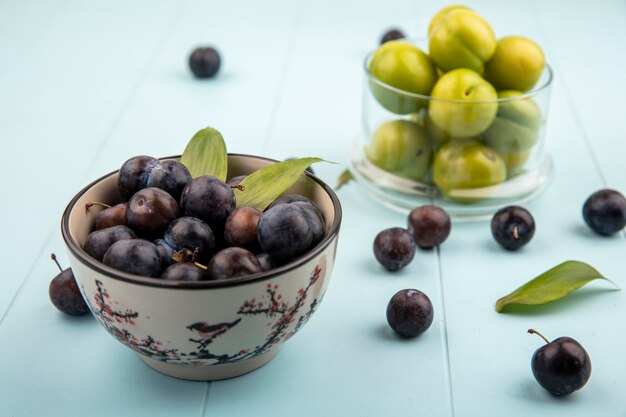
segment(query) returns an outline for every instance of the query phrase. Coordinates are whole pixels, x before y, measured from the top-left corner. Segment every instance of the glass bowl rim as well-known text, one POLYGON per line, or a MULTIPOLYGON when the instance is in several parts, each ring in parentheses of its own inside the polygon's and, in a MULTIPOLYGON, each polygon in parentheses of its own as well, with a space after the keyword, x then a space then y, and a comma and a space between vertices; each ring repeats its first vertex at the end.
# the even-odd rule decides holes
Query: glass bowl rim
MULTIPOLYGON (((369 64, 373 56, 381 46, 371 51, 367 54, 363 63, 363 67, 368 80, 378 85, 383 88, 409 98, 418 99, 426 101, 437 101, 455 103, 471 104, 482 103, 500 103, 527 99, 535 97, 543 92, 548 90, 552 83, 554 78, 554 71, 547 61, 542 72, 547 72, 547 79, 540 85, 520 95, 509 97, 490 100, 469 100, 441 98, 409 92, 393 86, 380 80, 373 75, 369 68, 369 64)), ((395 42, 403 42, 415 46, 421 51, 427 53, 417 46, 417 42, 427 40, 427 38, 416 38, 407 40, 406 39, 394 41, 395 42)))

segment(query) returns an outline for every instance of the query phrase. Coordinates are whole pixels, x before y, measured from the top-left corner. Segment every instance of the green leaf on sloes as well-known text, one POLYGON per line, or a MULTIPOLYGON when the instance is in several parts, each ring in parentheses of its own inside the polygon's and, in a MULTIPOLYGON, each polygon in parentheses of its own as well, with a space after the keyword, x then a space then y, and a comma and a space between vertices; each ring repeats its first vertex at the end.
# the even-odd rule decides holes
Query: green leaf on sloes
POLYGON ((187 145, 181 157, 180 162, 187 167, 193 178, 206 175, 214 176, 222 181, 226 181, 228 162, 228 157, 225 142, 220 132, 210 127, 207 127, 197 132, 191 139, 187 145))
POLYGON ((241 189, 235 188, 236 204, 237 207, 249 206, 257 209, 263 211, 277 198, 290 188, 300 177, 305 170, 313 163, 318 162, 327 162, 320 158, 308 157, 275 163, 264 167, 245 177, 240 183, 241 189))
POLYGON ((509 294, 499 299, 496 303, 496 312, 502 312, 508 305, 542 305, 562 298, 590 282, 597 279, 602 279, 610 282, 614 285, 611 281, 601 275, 596 269, 585 263, 578 261, 571 260, 562 263, 547 271, 528 282, 509 294))

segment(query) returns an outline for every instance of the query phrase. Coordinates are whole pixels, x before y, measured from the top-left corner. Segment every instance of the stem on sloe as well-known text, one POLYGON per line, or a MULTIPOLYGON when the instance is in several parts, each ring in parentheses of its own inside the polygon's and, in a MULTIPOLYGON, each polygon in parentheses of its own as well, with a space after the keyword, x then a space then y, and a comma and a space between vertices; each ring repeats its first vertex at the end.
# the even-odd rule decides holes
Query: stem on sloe
POLYGON ((50 257, 55 263, 61 272, 63 272, 63 270, 58 261, 55 254, 53 253, 51 253, 50 257))
POLYGON ((111 208, 111 206, 107 204, 101 202, 97 202, 93 201, 95 202, 90 202, 85 205, 86 210, 87 210, 93 206, 96 205, 101 206, 105 208, 111 208))
POLYGON ((529 329, 528 332, 530 334, 535 334, 539 336, 548 344, 550 343, 542 334, 537 331, 533 329, 529 329))
POLYGON ((206 271, 207 269, 208 271, 208 267, 198 262, 194 262, 194 266, 195 265, 200 268, 206 271))

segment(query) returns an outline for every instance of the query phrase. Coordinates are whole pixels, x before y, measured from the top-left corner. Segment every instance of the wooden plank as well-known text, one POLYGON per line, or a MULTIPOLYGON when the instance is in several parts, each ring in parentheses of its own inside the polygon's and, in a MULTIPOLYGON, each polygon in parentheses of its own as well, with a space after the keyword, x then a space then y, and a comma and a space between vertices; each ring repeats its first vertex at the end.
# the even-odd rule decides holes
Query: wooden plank
MULTIPOLYGON (((7 299, 19 289, 0 325, 0 337, 7 342, 0 347, 5 357, 22 358, 1 364, 2 376, 15 381, 11 392, 5 391, 0 397, 0 415, 44 414, 54 416, 72 414, 140 414, 150 409, 150 415, 197 415, 205 410, 209 384, 188 382, 162 376, 141 363, 132 352, 115 341, 91 319, 70 320, 64 317, 51 306, 45 289, 56 271, 46 256, 55 250, 63 262, 63 244, 56 225, 63 206, 79 188, 103 174, 117 168, 130 156, 147 153, 159 156, 180 153, 194 131, 210 123, 222 130, 232 151, 259 153, 269 125, 274 97, 281 75, 278 70, 284 60, 295 5, 282 0, 237 10, 227 1, 209 4, 198 1, 180 4, 176 2, 153 5, 154 15, 145 16, 146 4, 129 8, 120 4, 102 5, 95 9, 76 7, 59 26, 52 27, 51 42, 75 35, 71 25, 88 25, 86 39, 103 38, 95 46, 110 49, 106 58, 117 65, 108 64, 109 73, 98 74, 106 81, 102 86, 89 74, 61 90, 44 90, 46 100, 60 102, 58 113, 68 112, 92 116, 92 120, 83 120, 85 132, 65 136, 63 126, 49 126, 58 146, 68 153, 49 177, 60 184, 62 194, 49 201, 45 208, 50 212, 38 226, 37 243, 48 242, 37 250, 42 254, 34 261, 21 286, 7 287, 7 299), (216 80, 195 81, 187 68, 187 56, 197 44, 206 42, 217 45, 224 57, 223 70, 216 80), (72 109, 82 89, 88 94, 101 94, 108 100, 79 109, 72 109), (46 349, 51 354, 42 355, 36 344, 24 344, 24 334, 37 330, 38 338, 48 341, 46 349), (118 13, 129 26, 120 25, 112 45, 106 42, 107 27, 118 13), (282 13, 259 22, 258 17, 266 7, 281 9, 282 13), (80 141, 90 133, 94 123, 102 123, 102 134, 93 140, 80 141), (36 401, 23 400, 33 389, 43 392, 36 401), (79 158, 82 165, 78 175, 70 162, 79 158), (116 85, 117 77, 129 88, 120 91, 116 85), (141 64, 131 73, 129 60, 141 64), (108 121, 93 120, 106 115, 96 110, 107 111, 108 121), (86 384, 87 376, 95 377, 98 382, 86 384), (54 383, 64 372, 63 384, 54 383), (136 39, 126 45, 121 41, 125 38, 136 39), (255 71, 248 71, 251 64, 259 65, 255 71)), ((90 42, 67 39, 68 50, 90 42)), ((33 161, 42 164, 47 155, 38 149, 33 161)), ((45 109, 36 108, 35 115, 42 115, 45 109)), ((55 76, 63 75, 60 67, 55 69, 55 76)), ((56 192, 51 186, 47 194, 56 192)))
MULTIPOLYGON (((325 299, 313 318, 301 332, 288 342, 278 356, 263 368, 241 378, 212 383, 206 416, 239 415, 313 415, 408 416, 422 415, 449 416, 450 408, 444 344, 445 326, 439 290, 437 257, 435 252, 419 252, 410 266, 395 274, 384 272, 372 255, 372 243, 377 233, 384 228, 406 225, 405 217, 391 212, 368 199, 361 191, 353 185, 340 192, 344 214, 335 270, 325 299), (393 293, 404 288, 418 288, 430 296, 436 312, 435 322, 429 331, 415 340, 399 340, 387 325, 385 317, 386 306, 393 293), (244 393, 247 401, 236 401, 244 393)), ((320 156, 341 164, 317 164, 314 168, 320 177, 332 184, 345 166, 346 151, 360 128, 363 60, 368 51, 376 47, 380 34, 389 26, 396 24, 410 28, 421 15, 415 2, 393 1, 383 7, 374 3, 361 3, 357 6, 330 1, 316 1, 305 4, 276 115, 266 148, 269 155, 280 159, 290 156, 320 156)))
MULTIPOLYGON (((171 416, 175 410, 177 416, 197 416, 201 409, 209 384, 180 380, 159 374, 142 363, 133 351, 123 346, 105 332, 91 315, 80 317, 68 317, 58 312, 51 306, 46 289, 51 275, 48 263, 37 262, 32 274, 32 278, 27 280, 11 309, 0 327, 0 355, 4 358, 0 365, 0 373, 11 385, 0 391, 0 415, 7 416, 45 415, 51 417, 61 417, 69 415, 136 415, 171 416)), ((52 242, 43 249, 48 253, 56 248, 52 242)))
POLYGON ((626 106, 621 98, 626 94, 626 73, 622 70, 626 65, 626 54, 623 49, 626 38, 626 5, 621 1, 602 1, 595 3, 578 5, 574 8, 569 9, 565 19, 560 4, 551 2, 539 5, 533 2, 533 16, 541 25, 552 50, 553 55, 562 69, 562 80, 567 89, 568 99, 573 111, 577 128, 584 137, 597 165, 596 169, 601 171, 604 186, 613 187, 626 194, 626 171, 616 158, 620 150, 624 148, 624 114, 626 106), (603 28, 581 32, 581 28, 589 26, 590 22, 598 22, 603 28), (571 47, 554 47, 557 45, 571 45, 571 47))
POLYGON ((497 33, 520 33, 539 40, 557 73, 548 127, 548 147, 555 158, 555 179, 545 194, 530 207, 539 226, 534 241, 519 253, 504 253, 492 240, 487 223, 456 224, 438 259, 437 252, 418 252, 412 265, 397 274, 383 273, 371 254, 372 239, 382 228, 405 225, 405 219, 373 203, 354 185, 340 191, 345 213, 337 261, 326 299, 308 325, 266 366, 244 377, 210 384, 181 381, 153 372, 88 318, 69 319, 54 311, 44 290, 56 270, 46 256, 55 250, 63 261, 63 247, 57 224, 64 204, 85 183, 119 166, 127 157, 145 152, 157 156, 179 153, 196 129, 209 124, 222 130, 231 151, 277 157, 318 155, 340 163, 315 166, 320 177, 332 184, 344 166, 346 152, 359 128, 363 57, 386 27, 397 24, 416 36, 444 2, 423 4, 402 0, 354 5, 327 0, 312 2, 279 0, 241 5, 226 1, 84 3, 59 0, 45 3, 6 1, 0 4, 0 53, 5 57, 0 84, 0 146, 6 156, 0 190, 15 203, 2 209, 0 252, 8 267, 0 286, 0 374, 12 384, 0 392, 0 415, 207 415, 422 415, 445 416, 566 414, 570 416, 617 415, 624 409, 620 388, 625 382, 620 319, 626 312, 619 293, 597 282, 566 299, 527 315, 494 313, 495 300, 535 275, 568 258, 585 260, 621 285, 623 238, 602 239, 591 234, 581 221, 580 209, 586 196, 604 185, 626 188, 620 156, 623 107, 620 100, 626 84, 623 66, 624 4, 614 0, 585 5, 560 2, 475 2, 471 5, 493 23, 497 33), (552 339, 565 334, 578 339, 591 354, 594 370, 588 386, 565 401, 552 398, 533 381, 529 358, 542 341, 524 333, 533 326, 552 339), (432 328, 417 340, 399 341, 385 323, 384 308, 395 290, 416 286, 430 295, 437 313, 432 328), (192 46, 203 42, 217 44, 225 61, 218 79, 202 82, 192 80, 185 63, 192 46))
MULTIPOLYGON (((592 264, 607 276, 618 281, 623 267, 619 261, 624 248, 619 238, 603 239, 592 235, 582 221, 581 208, 586 196, 602 185, 601 173, 589 153, 578 115, 584 113, 592 120, 604 109, 572 93, 569 77, 579 71, 588 71, 595 66, 575 58, 572 51, 569 60, 561 55, 576 32, 580 38, 582 21, 570 18, 576 15, 583 16, 585 8, 579 5, 548 3, 536 4, 536 14, 525 3, 494 3, 484 1, 473 6, 493 23, 497 33, 523 34, 537 40, 543 47, 556 72, 547 131, 547 146, 554 158, 555 166, 554 180, 548 190, 529 207, 537 222, 537 232, 532 242, 518 253, 509 253, 500 249, 491 237, 488 224, 458 224, 441 250, 449 329, 451 366, 456 416, 494 415, 566 414, 570 416, 587 416, 602 409, 602 414, 616 415, 623 410, 619 389, 626 381, 611 369, 622 369, 626 364, 615 348, 624 337, 609 317, 623 316, 626 307, 620 303, 621 293, 613 291, 609 285, 595 283, 564 300, 526 314, 497 314, 494 309, 495 301, 531 278, 567 259, 578 259, 592 264), (588 386, 565 401, 550 396, 535 382, 530 369, 531 355, 543 343, 525 332, 532 326, 551 339, 566 335, 575 338, 586 347, 592 359, 594 371, 588 386), (543 17, 549 10, 553 11, 551 25, 546 27, 543 17), (555 42, 552 37, 555 33, 570 35, 555 42), (567 18, 563 18, 564 7, 568 9, 567 18)), ((607 166, 619 167, 619 154, 615 153, 605 160, 607 166)), ((587 27, 593 20, 585 20, 587 27)))
POLYGON ((167 31, 173 16, 181 5, 155 4, 138 1, 131 6, 121 2, 87 4, 83 2, 57 3, 55 8, 40 7, 36 2, 20 2, 18 6, 12 2, 3 5, 2 19, 20 24, 2 25, 8 38, 16 41, 1 43, 2 52, 7 51, 7 59, 3 66, 3 76, 0 80, 0 113, 3 121, 0 133, 4 155, 3 172, 8 174, 0 177, 0 192, 14 201, 11 217, 19 210, 19 221, 6 215, 2 221, 3 233, 13 238, 0 240, 0 252, 5 260, 20 260, 9 264, 5 275, 12 278, 0 281, 0 319, 17 290, 36 262, 47 262, 41 248, 57 225, 65 205, 76 191, 87 183, 88 173, 135 94, 134 89, 143 77, 153 55, 161 46, 157 42, 167 31), (137 31, 137 19, 142 20, 143 30, 137 31), (152 13, 148 16, 143 15, 149 3, 152 13))

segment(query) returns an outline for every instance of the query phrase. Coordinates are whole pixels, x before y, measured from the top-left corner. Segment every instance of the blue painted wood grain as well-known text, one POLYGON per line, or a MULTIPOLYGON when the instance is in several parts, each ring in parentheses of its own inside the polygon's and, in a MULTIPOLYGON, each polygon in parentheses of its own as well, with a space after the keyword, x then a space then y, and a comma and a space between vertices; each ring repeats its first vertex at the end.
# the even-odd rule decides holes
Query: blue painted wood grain
POLYGON ((504 253, 492 241, 487 223, 454 224, 452 234, 440 251, 419 251, 412 265, 392 276, 381 271, 371 255, 371 242, 380 229, 405 224, 404 217, 374 204, 354 185, 340 191, 344 215, 336 267, 324 302, 310 322, 269 365, 241 378, 211 383, 191 382, 165 377, 148 368, 88 318, 65 318, 48 302, 47 285, 56 272, 47 255, 53 250, 65 261, 58 223, 64 205, 81 187, 136 154, 168 155, 179 153, 195 130, 209 124, 221 129, 231 151, 278 157, 319 155, 340 164, 320 164, 315 171, 332 185, 345 164, 347 149, 359 129, 363 58, 387 27, 398 24, 414 36, 423 36, 430 17, 446 3, 402 0, 350 2, 299 0, 236 3, 228 1, 96 1, 56 0, 48 2, 6 0, 0 3, 0 147, 5 157, 0 178, 2 199, 0 252, 4 266, 0 290, 0 416, 134 415, 139 416, 331 415, 392 416, 432 416, 623 415, 626 409, 621 387, 626 386, 626 359, 620 350, 626 338, 622 323, 626 308, 622 293, 597 282, 566 299, 524 315, 494 313, 495 299, 566 258, 587 261, 624 288, 624 234, 606 240, 593 235, 583 226, 580 210, 585 197, 604 185, 626 191, 626 170, 623 163, 626 67, 626 6, 620 1, 605 0, 592 3, 476 0, 469 4, 491 21, 497 34, 523 34, 539 41, 556 72, 547 131, 549 149, 555 160, 555 179, 546 193, 530 205, 538 226, 534 241, 519 253, 504 253), (589 351, 594 366, 590 383, 565 401, 551 398, 533 381, 529 358, 542 341, 524 332, 531 326, 553 339, 564 334, 578 339, 589 351), (384 309, 393 292, 406 287, 420 288, 432 298, 436 313, 433 327, 419 339, 404 342, 395 338, 385 323, 384 309), (188 52, 202 42, 214 44, 223 52, 224 65, 218 79, 202 82, 191 79, 186 66, 188 52))

